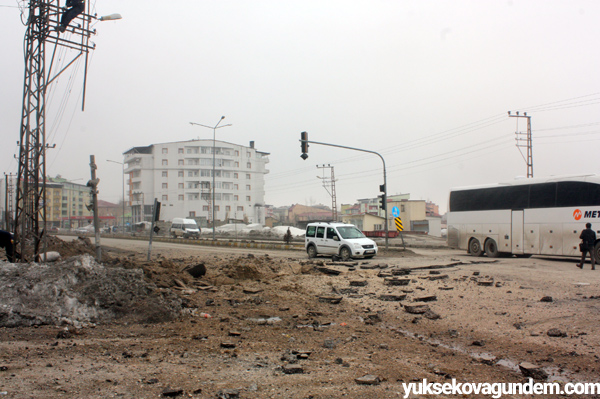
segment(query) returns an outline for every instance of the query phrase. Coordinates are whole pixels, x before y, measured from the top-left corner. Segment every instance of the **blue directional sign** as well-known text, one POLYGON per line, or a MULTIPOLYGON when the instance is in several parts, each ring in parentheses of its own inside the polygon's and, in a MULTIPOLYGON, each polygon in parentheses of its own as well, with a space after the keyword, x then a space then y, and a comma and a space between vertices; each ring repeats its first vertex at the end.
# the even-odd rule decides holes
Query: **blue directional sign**
POLYGON ((396 206, 395 205, 392 209, 392 214, 394 217, 398 217, 400 216, 400 212, 398 207, 396 206))

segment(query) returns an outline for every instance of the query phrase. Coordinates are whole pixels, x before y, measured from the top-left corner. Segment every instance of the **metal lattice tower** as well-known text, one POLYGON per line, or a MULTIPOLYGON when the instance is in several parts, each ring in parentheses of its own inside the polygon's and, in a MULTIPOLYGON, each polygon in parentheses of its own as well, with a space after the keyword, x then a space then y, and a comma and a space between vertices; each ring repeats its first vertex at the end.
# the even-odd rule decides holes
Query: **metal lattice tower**
POLYGON ((337 211, 337 205, 335 185, 334 167, 330 165, 326 165, 318 166, 318 164, 316 168, 323 169, 323 174, 325 169, 330 169, 331 174, 329 179, 325 175, 322 177, 316 176, 323 181, 323 186, 330 195, 332 199, 332 217, 333 221, 337 221, 338 216, 337 211))
POLYGON ((527 129, 526 138, 522 138, 523 134, 517 130, 515 133, 516 134, 517 148, 527 147, 527 156, 526 160, 527 166, 527 178, 533 178, 533 172, 532 149, 532 141, 531 120, 531 116, 528 116, 525 111, 523 115, 519 115, 519 113, 517 110, 516 115, 511 115, 510 110, 508 113, 509 117, 523 118, 527 118, 527 129), (525 140, 526 145, 520 144, 525 140))
MULTIPOLYGON (((89 28, 90 21, 96 17, 89 14, 89 3, 86 3, 87 11, 80 14, 62 31, 67 33, 59 33, 60 18, 65 9, 60 7, 60 0, 30 0, 29 5, 29 13, 25 38, 25 68, 22 117, 20 131, 18 172, 16 187, 16 203, 14 227, 15 250, 21 254, 23 261, 33 260, 41 252, 45 252, 45 240, 44 233, 46 222, 46 178, 46 95, 49 85, 79 57, 84 56, 86 68, 89 51, 95 47, 88 41, 93 33, 89 28), (53 65, 57 51, 61 46, 75 51, 74 58, 59 70, 53 72, 53 65), (52 52, 47 66, 46 59, 47 46, 52 52)), ((84 79, 84 99, 85 97, 85 77, 84 79)))

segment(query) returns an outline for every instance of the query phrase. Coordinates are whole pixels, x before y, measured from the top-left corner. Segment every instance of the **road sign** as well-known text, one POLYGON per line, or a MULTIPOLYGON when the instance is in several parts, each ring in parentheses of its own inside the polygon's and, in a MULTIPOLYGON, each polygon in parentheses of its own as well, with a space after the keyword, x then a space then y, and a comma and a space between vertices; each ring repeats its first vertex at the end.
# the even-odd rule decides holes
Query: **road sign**
POLYGON ((401 232, 403 231, 403 227, 402 222, 400 217, 395 217, 395 221, 396 227, 399 232, 401 232))
POLYGON ((398 218, 400 216, 400 212, 398 207, 396 206, 395 205, 392 209, 392 215, 396 218, 398 218))

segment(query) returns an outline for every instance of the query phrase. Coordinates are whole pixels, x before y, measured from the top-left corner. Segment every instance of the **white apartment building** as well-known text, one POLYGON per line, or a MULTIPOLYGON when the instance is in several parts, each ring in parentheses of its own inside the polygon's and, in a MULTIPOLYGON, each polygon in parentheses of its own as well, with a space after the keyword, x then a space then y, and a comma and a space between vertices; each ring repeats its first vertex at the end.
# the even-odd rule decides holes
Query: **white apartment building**
POLYGON ((203 225, 212 224, 212 194, 214 188, 215 200, 215 218, 217 226, 233 219, 243 220, 249 223, 265 224, 265 175, 269 172, 266 168, 269 154, 255 149, 253 140, 248 147, 217 140, 214 142, 215 154, 214 175, 215 185, 213 189, 213 140, 191 140, 187 141, 155 144, 143 147, 134 147, 124 153, 125 173, 129 183, 129 196, 134 223, 151 220, 152 210, 155 198, 161 203, 160 220, 169 221, 176 217, 184 217, 196 219, 203 225))

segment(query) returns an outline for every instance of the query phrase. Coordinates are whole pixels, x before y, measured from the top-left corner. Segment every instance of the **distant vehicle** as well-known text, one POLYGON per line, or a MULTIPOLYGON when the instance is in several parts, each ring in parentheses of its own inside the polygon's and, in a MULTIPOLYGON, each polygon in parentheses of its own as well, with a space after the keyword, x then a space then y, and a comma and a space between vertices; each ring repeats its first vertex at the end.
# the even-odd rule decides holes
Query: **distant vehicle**
POLYGON ((169 231, 171 235, 175 238, 179 237, 188 238, 199 238, 201 230, 197 225, 195 220, 191 219, 179 218, 174 218, 171 227, 169 231))
POLYGON ((320 222, 316 223, 311 223, 307 225, 305 236, 305 248, 309 257, 313 258, 320 255, 338 256, 344 260, 355 258, 372 258, 377 254, 378 248, 376 243, 372 240, 368 238, 354 225, 341 223, 335 223, 320 222))
POLYGON ((84 235, 95 232, 93 225, 89 225, 85 227, 80 227, 75 229, 74 231, 75 233, 80 235, 84 235))
MULTIPOLYGON (((481 256, 485 253, 488 257, 509 256, 513 255, 525 257, 538 255, 580 256, 579 245, 580 241, 579 236, 587 221, 600 233, 600 175, 582 175, 578 176, 521 179, 505 183, 473 187, 456 188, 451 190, 449 199, 448 226, 448 247, 467 250, 472 256, 481 256)), ((597 240, 594 248, 596 259, 600 259, 600 241, 597 240)))

